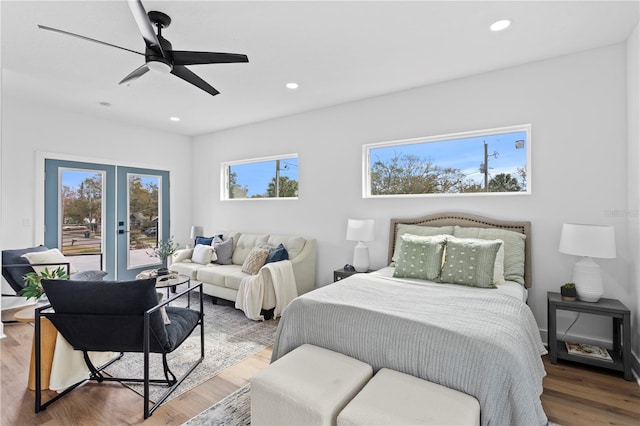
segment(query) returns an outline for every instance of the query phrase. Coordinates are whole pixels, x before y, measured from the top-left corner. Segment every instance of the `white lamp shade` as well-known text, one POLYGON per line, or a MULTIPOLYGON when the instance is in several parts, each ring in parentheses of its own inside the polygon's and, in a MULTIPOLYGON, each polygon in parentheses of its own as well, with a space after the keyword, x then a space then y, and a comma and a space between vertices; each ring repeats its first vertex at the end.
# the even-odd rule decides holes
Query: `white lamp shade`
POLYGON ((559 252, 579 256, 584 256, 596 258, 616 258, 615 234, 613 226, 590 225, 578 224, 563 224, 559 246, 559 252))
POLYGON ((600 266, 592 258, 616 258, 615 235, 614 228, 610 226, 571 224, 563 224, 559 246, 559 252, 583 257, 574 264, 572 279, 576 286, 576 291, 579 299, 588 302, 597 302, 603 294, 602 276, 600 266))
POLYGON ((199 236, 203 236, 203 227, 201 226, 192 226, 191 229, 190 238, 193 239, 194 239, 199 236))
POLYGON ((350 241, 373 241, 375 238, 375 221, 372 219, 348 219, 347 231, 346 235, 346 239, 350 241))

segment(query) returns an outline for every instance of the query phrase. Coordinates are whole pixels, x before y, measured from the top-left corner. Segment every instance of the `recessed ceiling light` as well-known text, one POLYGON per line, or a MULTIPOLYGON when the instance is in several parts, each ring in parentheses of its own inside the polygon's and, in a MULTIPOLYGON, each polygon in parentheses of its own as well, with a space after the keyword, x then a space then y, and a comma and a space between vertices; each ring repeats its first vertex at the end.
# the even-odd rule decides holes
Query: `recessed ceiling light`
POLYGON ((511 23, 511 21, 507 19, 503 19, 495 22, 489 28, 493 31, 501 31, 509 27, 511 23))
POLYGON ((180 118, 178 117, 170 117, 170 120, 176 122, 180 121, 180 118))
POLYGON ((293 90, 298 88, 299 86, 298 84, 294 82, 291 82, 286 84, 286 88, 293 90))

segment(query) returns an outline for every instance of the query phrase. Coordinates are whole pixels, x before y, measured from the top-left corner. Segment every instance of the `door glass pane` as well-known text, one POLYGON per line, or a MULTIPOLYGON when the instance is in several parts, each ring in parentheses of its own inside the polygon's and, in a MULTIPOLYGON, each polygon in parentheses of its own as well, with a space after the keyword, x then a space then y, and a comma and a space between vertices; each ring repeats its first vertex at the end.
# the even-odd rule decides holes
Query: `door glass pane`
POLYGON ((71 263, 76 270, 101 270, 102 266, 103 238, 103 193, 105 178, 105 171, 93 170, 77 170, 60 168, 60 196, 61 222, 59 228, 61 232, 60 245, 62 253, 68 256, 71 263))
POLYGON ((160 195, 162 181, 160 176, 156 176, 136 174, 127 174, 128 188, 128 207, 129 229, 128 259, 127 264, 129 269, 138 268, 144 266, 156 267, 160 265, 160 259, 152 256, 153 249, 156 248, 161 237, 158 226, 160 207, 160 195))

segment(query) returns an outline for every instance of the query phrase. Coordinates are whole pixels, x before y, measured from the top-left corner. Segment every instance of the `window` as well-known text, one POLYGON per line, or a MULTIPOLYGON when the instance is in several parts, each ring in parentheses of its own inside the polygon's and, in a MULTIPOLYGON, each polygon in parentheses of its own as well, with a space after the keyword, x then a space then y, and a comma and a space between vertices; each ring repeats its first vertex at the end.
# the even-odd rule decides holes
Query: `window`
POLYGON ((363 194, 364 198, 398 196, 409 196, 445 194, 467 195, 472 194, 531 194, 530 181, 530 124, 502 128, 364 145, 364 183, 363 194))
POLYGON ((223 181, 222 200, 237 199, 261 199, 286 198, 290 199, 298 197, 298 159, 297 154, 286 155, 232 162, 222 164, 223 181))

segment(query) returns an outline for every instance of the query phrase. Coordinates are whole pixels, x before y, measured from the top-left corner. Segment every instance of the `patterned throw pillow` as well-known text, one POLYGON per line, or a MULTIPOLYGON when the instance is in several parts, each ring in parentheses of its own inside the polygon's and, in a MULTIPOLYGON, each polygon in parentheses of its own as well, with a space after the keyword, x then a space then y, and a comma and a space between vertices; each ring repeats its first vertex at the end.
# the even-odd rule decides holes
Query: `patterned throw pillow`
POLYGON ((446 244, 446 253, 441 275, 440 282, 445 283, 459 284, 477 287, 488 288, 495 288, 494 282, 494 270, 496 257, 501 244, 500 241, 493 240, 493 241, 474 239, 461 239, 448 236, 446 244))
POLYGON ((242 266, 242 272, 244 272, 253 275, 257 274, 261 267, 264 266, 266 260, 270 250, 257 247, 254 247, 249 253, 242 266))
POLYGON ((504 279, 508 281, 514 281, 524 285, 525 265, 525 235, 516 232, 503 229, 491 228, 461 227, 457 225, 454 230, 454 236, 464 238, 477 238, 487 240, 494 240, 498 239, 504 241, 504 279))
POLYGON ((416 278, 433 281, 437 279, 441 273, 442 261, 446 237, 442 235, 427 237, 408 234, 403 234, 399 240, 398 255, 393 277, 404 278, 416 278))

